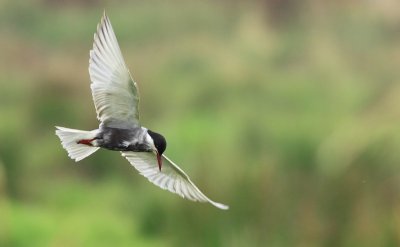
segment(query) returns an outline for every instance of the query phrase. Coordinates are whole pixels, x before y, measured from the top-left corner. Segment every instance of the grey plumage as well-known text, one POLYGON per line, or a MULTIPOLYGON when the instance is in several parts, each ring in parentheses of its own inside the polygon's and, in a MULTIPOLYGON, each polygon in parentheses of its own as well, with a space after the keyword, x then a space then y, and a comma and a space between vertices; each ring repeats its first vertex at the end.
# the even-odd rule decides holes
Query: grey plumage
POLYGON ((137 127, 129 129, 123 129, 108 127, 101 127, 99 132, 96 138, 96 142, 97 146, 111 150, 118 151, 124 151, 147 152, 152 152, 152 146, 146 142, 147 129, 142 127, 137 127))

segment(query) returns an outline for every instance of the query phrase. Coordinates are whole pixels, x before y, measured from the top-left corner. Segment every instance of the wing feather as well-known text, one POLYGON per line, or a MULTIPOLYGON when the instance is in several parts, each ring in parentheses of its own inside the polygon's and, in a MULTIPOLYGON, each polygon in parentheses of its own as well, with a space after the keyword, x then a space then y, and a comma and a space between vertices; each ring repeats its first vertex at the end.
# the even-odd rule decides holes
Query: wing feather
POLYGON ((125 63, 110 21, 105 12, 98 26, 97 31, 94 35, 93 49, 90 51, 89 70, 90 77, 92 82, 91 85, 92 94, 98 118, 103 125, 110 127, 127 128, 131 128, 139 125, 139 95, 137 85, 132 78, 128 69, 125 63))
POLYGON ((197 187, 190 179, 186 173, 163 154, 163 166, 161 171, 159 171, 157 160, 155 156, 152 152, 121 152, 124 157, 144 176, 152 183, 164 189, 177 194, 184 198, 194 201, 207 202, 221 209, 226 209, 230 208, 226 205, 212 201, 200 191, 197 187))

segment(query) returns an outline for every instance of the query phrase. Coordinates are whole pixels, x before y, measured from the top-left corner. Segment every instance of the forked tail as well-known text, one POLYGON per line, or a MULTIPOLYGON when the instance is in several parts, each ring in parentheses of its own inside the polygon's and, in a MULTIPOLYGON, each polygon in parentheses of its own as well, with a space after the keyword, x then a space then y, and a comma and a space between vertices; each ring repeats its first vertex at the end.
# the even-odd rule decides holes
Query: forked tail
POLYGON ((92 146, 86 141, 93 139, 97 135, 97 130, 89 131, 85 131, 60 127, 56 126, 57 130, 56 131, 56 135, 60 138, 62 146, 68 152, 68 156, 76 161, 80 161, 93 153, 99 149, 99 147, 92 146), (84 140, 84 142, 81 141, 84 140))

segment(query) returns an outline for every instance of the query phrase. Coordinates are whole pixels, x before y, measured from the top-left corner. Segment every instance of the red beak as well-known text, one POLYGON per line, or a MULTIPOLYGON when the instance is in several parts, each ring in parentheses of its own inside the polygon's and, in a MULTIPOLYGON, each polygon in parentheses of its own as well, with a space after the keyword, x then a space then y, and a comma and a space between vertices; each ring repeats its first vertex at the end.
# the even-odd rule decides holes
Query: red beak
POLYGON ((162 163, 162 157, 157 151, 157 158, 159 169, 159 171, 161 171, 162 163))

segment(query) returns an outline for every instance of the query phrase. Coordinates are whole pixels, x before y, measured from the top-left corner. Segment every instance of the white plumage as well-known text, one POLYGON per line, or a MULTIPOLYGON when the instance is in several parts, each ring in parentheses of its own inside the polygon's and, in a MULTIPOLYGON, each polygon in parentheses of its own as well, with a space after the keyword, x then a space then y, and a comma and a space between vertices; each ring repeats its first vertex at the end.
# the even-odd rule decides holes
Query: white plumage
POLYGON ((56 135, 60 138, 62 145, 67 151, 70 158, 75 160, 76 162, 81 160, 85 158, 93 153, 101 147, 93 147, 85 145, 78 144, 76 140, 86 139, 90 139, 97 134, 97 130, 87 131, 79 130, 56 126, 57 130, 56 131, 56 135))
POLYGON ((147 152, 121 152, 124 157, 144 176, 151 182, 161 188, 177 194, 184 198, 195 201, 204 202, 208 202, 221 209, 229 209, 226 205, 212 201, 199 190, 196 185, 192 182, 187 174, 167 157, 163 154, 163 167, 161 172, 159 171, 157 161, 155 158, 153 153, 147 152))
POLYGON ((110 22, 107 16, 104 14, 95 34, 94 39, 93 48, 90 52, 89 68, 89 72, 92 83, 91 86, 92 94, 99 121, 110 127, 122 128, 127 127, 131 128, 139 125, 139 112, 138 108, 139 100, 139 95, 136 82, 132 78, 129 71, 126 66, 118 44, 110 22))

